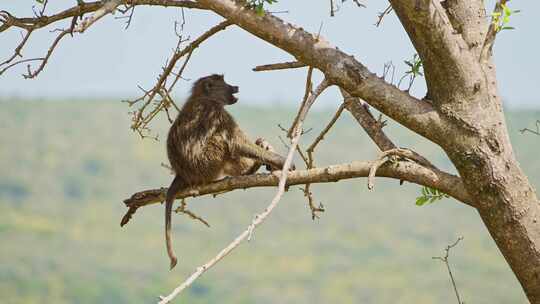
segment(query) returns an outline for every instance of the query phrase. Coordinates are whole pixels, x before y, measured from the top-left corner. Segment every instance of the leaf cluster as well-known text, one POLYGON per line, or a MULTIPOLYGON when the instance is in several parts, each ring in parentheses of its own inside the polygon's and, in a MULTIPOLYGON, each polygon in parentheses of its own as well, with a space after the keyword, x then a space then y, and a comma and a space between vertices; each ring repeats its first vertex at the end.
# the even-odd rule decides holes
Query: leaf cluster
POLYGON ((421 206, 435 202, 444 198, 449 198, 449 195, 445 193, 440 191, 440 190, 424 186, 421 191, 421 196, 417 197, 416 200, 416 204, 417 206, 421 206))
POLYGON ((509 26, 508 25, 510 21, 510 18, 512 15, 520 12, 520 10, 512 10, 505 4, 500 4, 501 11, 496 11, 491 14, 492 18, 492 22, 495 29, 495 32, 499 32, 503 30, 512 30, 516 28, 509 26))
POLYGON ((264 16, 265 14, 264 5, 267 4, 271 5, 278 2, 276 1, 278 0, 249 0, 248 3, 248 7, 255 10, 258 16, 264 16))
POLYGON ((413 77, 419 76, 423 76, 423 72, 421 71, 423 67, 423 63, 418 54, 414 54, 412 60, 405 60, 404 63, 410 68, 409 70, 405 72, 405 74, 415 76, 413 77))

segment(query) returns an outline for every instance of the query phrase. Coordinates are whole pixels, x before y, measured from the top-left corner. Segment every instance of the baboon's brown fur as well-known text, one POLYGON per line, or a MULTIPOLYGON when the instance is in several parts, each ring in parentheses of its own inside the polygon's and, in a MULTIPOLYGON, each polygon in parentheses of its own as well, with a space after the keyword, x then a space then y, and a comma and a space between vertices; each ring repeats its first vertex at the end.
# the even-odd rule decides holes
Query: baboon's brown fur
POLYGON ((172 206, 176 193, 185 188, 205 184, 215 181, 227 176, 235 176, 255 173, 263 163, 274 169, 281 169, 285 162, 284 158, 268 149, 261 148, 263 141, 258 140, 258 145, 250 141, 229 113, 223 107, 236 103, 237 99, 233 94, 238 93, 238 87, 227 84, 224 80, 223 75, 213 75, 201 78, 194 83, 191 95, 185 103, 169 131, 167 141, 167 151, 170 164, 176 175, 167 192, 166 198, 165 221, 165 231, 167 250, 170 260, 170 269, 176 265, 177 259, 173 251, 171 241, 171 218, 172 206))

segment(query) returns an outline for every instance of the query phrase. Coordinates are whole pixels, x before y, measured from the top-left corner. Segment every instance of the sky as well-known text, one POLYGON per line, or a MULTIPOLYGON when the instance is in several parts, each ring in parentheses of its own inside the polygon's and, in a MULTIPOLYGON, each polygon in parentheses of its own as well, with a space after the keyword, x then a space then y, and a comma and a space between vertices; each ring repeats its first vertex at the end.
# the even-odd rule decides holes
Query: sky
MULTIPOLYGON (((67 38, 61 42, 45 69, 36 79, 26 80, 20 75, 26 70, 25 64, 0 75, 0 98, 91 99, 124 99, 138 96, 142 92, 136 87, 151 88, 177 43, 173 22, 182 20, 181 11, 175 8, 137 7, 131 26, 125 31, 125 19, 117 19, 113 16, 106 16, 83 34, 67 38)), ((227 82, 240 86, 240 101, 249 104, 273 105, 277 104, 296 105, 303 96, 306 69, 253 73, 252 68, 258 65, 295 60, 290 55, 234 26, 211 38, 196 50, 184 74, 188 80, 179 82, 174 93, 175 98, 182 99, 188 93, 193 80, 212 73, 223 73, 227 82)), ((363 1, 368 8, 359 8, 350 0, 342 3, 335 17, 329 17, 329 0, 281 0, 269 9, 273 11, 283 11, 278 16, 311 32, 317 32, 321 27, 321 34, 334 45, 353 56, 373 72, 381 75, 385 63, 392 61, 396 68, 396 78, 408 70, 403 61, 411 58, 415 52, 406 34, 394 13, 387 16, 380 27, 374 26, 379 12, 385 9, 387 1, 363 1)), ((539 24, 535 15, 540 9, 540 1, 511 1, 510 7, 522 11, 511 17, 510 25, 517 29, 500 32, 494 49, 500 90, 507 107, 540 107, 540 101, 537 91, 540 84, 540 58, 539 24)), ((184 37, 194 39, 208 28, 221 21, 221 17, 210 12, 185 9, 184 37)), ((67 20, 34 34, 23 53, 26 58, 43 56, 56 35, 49 30, 69 26, 67 20)), ((21 30, 11 29, 0 34, 0 61, 10 56, 21 37, 21 30)), ((33 0, 0 0, 0 10, 6 10, 19 17, 32 15, 33 0)), ((338 90, 333 88, 320 97, 319 107, 334 106, 341 101, 338 90)), ((51 14, 74 4, 74 0, 55 0, 50 3, 46 13, 51 14)), ((425 94, 424 79, 419 79, 413 86, 412 94, 422 98, 425 94)), ((495 2, 487 1, 489 11, 495 2)), ((313 81, 321 80, 320 74, 313 81)))

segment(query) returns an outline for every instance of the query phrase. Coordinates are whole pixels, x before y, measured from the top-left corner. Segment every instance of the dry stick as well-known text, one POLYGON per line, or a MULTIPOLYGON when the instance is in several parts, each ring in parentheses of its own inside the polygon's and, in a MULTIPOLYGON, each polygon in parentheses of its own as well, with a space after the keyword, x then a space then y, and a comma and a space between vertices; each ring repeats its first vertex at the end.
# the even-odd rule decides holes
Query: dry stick
POLYGON ((376 23, 375 24, 376 27, 379 27, 382 22, 382 21, 386 15, 390 14, 390 11, 391 13, 393 9, 391 5, 388 5, 384 11, 379 13, 378 15, 378 19, 376 23))
MULTIPOLYGON (((16 48, 15 47, 14 53, 11 57, 4 61, 5 62, 0 63, 0 67, 1 66, 5 64, 8 64, 18 56, 22 57, 21 53, 22 49, 28 40, 33 30, 28 30, 22 40, 16 48)), ((3 70, 4 72, 7 68, 3 70)), ((0 73, 1 75, 1 71, 0 73)))
POLYGON ((292 69, 306 67, 307 65, 301 62, 297 61, 292 61, 294 62, 288 62, 272 64, 263 65, 257 66, 252 69, 254 71, 269 71, 287 69, 292 69))
POLYGON ((344 99, 346 108, 353 116, 380 150, 383 151, 390 150, 396 148, 396 146, 388 137, 381 128, 385 125, 384 124, 376 120, 370 112, 366 104, 362 104, 362 100, 360 98, 352 97, 349 93, 344 90, 340 88, 340 90, 344 99))
MULTIPOLYGON (((308 155, 307 159, 304 160, 308 169, 312 169, 314 166, 314 159, 313 154, 316 147, 324 138, 324 137, 329 131, 333 126, 340 116, 345 108, 345 104, 343 102, 336 112, 331 120, 307 149, 306 151, 308 155)), ((318 217, 317 212, 324 212, 325 210, 322 204, 320 202, 319 206, 315 206, 313 196, 310 190, 311 183, 307 183, 303 189, 304 195, 308 200, 309 207, 311 211, 312 220, 318 217)))
POLYGON ((287 137, 291 138, 293 133, 294 129, 298 123, 300 118, 302 115, 302 110, 306 108, 306 104, 311 93, 312 84, 311 80, 313 69, 311 65, 308 70, 306 81, 305 89, 305 93, 300 107, 298 112, 294 119, 292 124, 287 133, 287 137))
POLYGON ((191 219, 200 221, 202 223, 208 227, 210 227, 209 223, 204 219, 188 209, 187 208, 187 203, 185 202, 185 198, 181 200, 181 204, 175 211, 175 213, 183 213, 189 216, 191 219))
POLYGON ((345 103, 342 103, 336 112, 331 120, 321 132, 314 141, 307 149, 306 152, 308 153, 308 157, 311 163, 311 166, 313 166, 313 159, 312 155, 316 147, 324 138, 329 131, 337 121, 345 108, 345 103))
POLYGON ((72 34, 74 29, 75 23, 72 23, 71 28, 66 30, 64 30, 59 34, 50 47, 46 55, 43 59, 39 67, 33 72, 30 69, 30 65, 27 66, 27 74, 23 74, 24 79, 30 79, 34 78, 42 72, 50 57, 59 43, 61 39, 62 39, 68 34, 72 34))
POLYGON ((526 128, 519 130, 521 134, 524 134, 525 132, 529 132, 540 136, 540 120, 536 120, 536 130, 531 130, 533 129, 526 128))
POLYGON ((459 243, 463 238, 461 235, 453 244, 449 245, 445 248, 445 256, 443 257, 432 257, 432 259, 438 259, 445 263, 454 289, 458 303, 458 304, 462 304, 465 302, 462 302, 457 287, 456 283, 449 264, 449 251, 459 243))
POLYGON ((186 288, 190 286, 196 279, 226 256, 233 250, 240 245, 240 243, 246 239, 250 239, 255 228, 264 222, 278 204, 281 198, 284 193, 289 169, 299 140, 302 133, 300 129, 310 107, 318 96, 328 85, 325 79, 314 93, 310 96, 309 101, 304 104, 303 116, 302 115, 293 129, 293 135, 291 145, 279 179, 278 190, 272 201, 264 211, 256 216, 246 230, 242 233, 226 247, 220 251, 217 255, 205 264, 200 267, 178 287, 174 289, 172 293, 165 297, 160 297, 159 304, 167 304, 186 288))
POLYGON ((8 65, 4 68, 0 70, 0 75, 1 75, 6 71, 12 67, 17 65, 21 63, 35 61, 42 61, 46 58, 44 57, 38 57, 40 58, 35 58, 25 59, 17 61, 14 62, 8 65))

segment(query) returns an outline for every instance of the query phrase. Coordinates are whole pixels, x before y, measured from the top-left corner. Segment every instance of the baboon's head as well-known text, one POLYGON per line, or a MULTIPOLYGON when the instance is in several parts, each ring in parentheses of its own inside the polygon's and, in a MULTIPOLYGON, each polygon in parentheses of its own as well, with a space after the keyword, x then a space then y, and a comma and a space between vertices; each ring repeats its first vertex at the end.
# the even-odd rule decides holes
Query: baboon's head
POLYGON ((209 99, 222 105, 230 105, 236 103, 238 99, 233 95, 239 91, 238 86, 232 86, 226 83, 223 75, 214 74, 209 76, 204 77, 197 80, 193 86, 193 95, 204 96, 210 97, 209 99))

